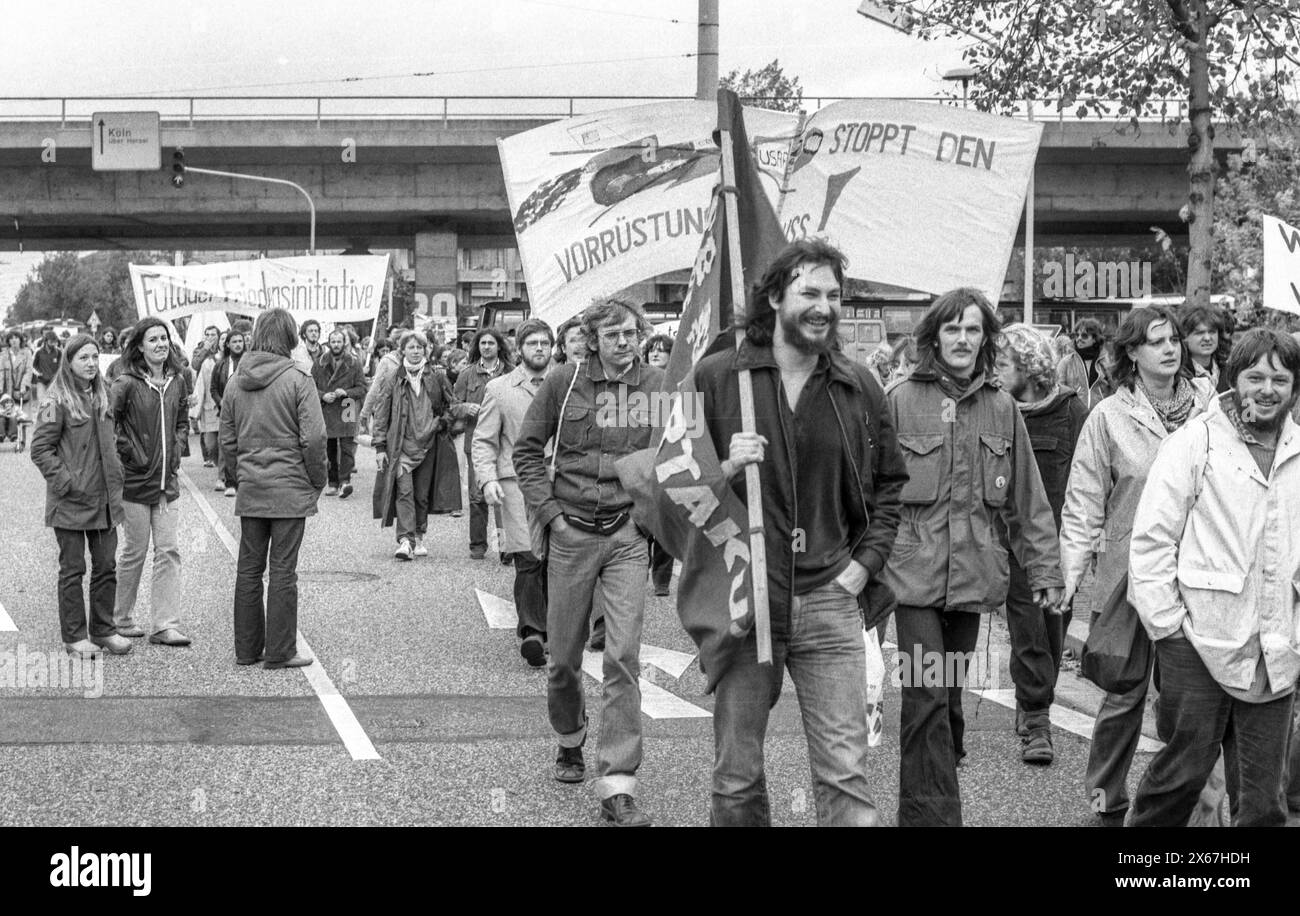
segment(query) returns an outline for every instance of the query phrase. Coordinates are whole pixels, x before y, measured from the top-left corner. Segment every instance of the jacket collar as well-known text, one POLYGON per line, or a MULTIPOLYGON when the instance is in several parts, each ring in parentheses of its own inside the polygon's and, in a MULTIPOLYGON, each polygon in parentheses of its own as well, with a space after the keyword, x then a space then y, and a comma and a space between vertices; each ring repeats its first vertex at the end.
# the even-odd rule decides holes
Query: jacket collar
MULTIPOLYGON (((590 353, 581 365, 590 380, 594 381, 606 381, 606 375, 597 353, 590 353)), ((640 384, 642 368, 641 359, 638 355, 627 373, 616 381, 635 387, 640 384)))
MULTIPOLYGON (((1263 485, 1267 486, 1270 482, 1263 475, 1250 452, 1249 447, 1241 437, 1230 417, 1221 409, 1210 411, 1205 420, 1208 428, 1212 427, 1227 441, 1229 453, 1233 455, 1239 467, 1263 485)), ((1278 436, 1273 464, 1274 471, 1281 467, 1284 462, 1300 456, 1300 426, 1288 415, 1278 436)))
MULTIPOLYGON (((909 380, 932 383, 938 385, 940 381, 940 370, 934 358, 928 357, 922 359, 909 376, 909 380)), ((992 373, 980 373, 975 376, 959 400, 963 399, 986 387, 998 392, 1002 391, 997 385, 996 380, 992 373)))
MULTIPOLYGON (((773 369, 779 371, 772 347, 756 345, 746 337, 742 337, 740 345, 734 352, 732 363, 734 370, 756 369, 773 369)), ((839 351, 832 350, 818 357, 817 371, 829 368, 831 380, 845 384, 856 390, 861 391, 861 385, 854 371, 850 360, 839 351)))
MULTIPOLYGON (((533 393, 533 389, 528 383, 528 375, 524 366, 521 364, 514 367, 506 377, 508 382, 511 386, 523 389, 531 394, 533 393)), ((542 375, 549 374, 549 366, 548 372, 542 375)))

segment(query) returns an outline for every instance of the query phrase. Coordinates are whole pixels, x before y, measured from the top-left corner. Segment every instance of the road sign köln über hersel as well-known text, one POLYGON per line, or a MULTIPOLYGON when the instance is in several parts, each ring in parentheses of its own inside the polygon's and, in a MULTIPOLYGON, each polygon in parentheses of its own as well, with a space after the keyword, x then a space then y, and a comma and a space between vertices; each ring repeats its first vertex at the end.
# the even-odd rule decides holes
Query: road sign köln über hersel
POLYGON ((92 169, 98 171, 137 170, 158 170, 161 166, 159 112, 98 112, 92 115, 92 169))

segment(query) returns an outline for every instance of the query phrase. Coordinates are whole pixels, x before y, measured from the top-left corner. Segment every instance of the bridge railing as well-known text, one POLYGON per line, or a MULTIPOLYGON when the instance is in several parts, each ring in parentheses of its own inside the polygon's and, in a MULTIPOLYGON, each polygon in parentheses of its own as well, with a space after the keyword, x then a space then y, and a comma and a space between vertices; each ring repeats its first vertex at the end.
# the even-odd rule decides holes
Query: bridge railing
MULTIPOLYGON (((98 111, 158 110, 165 127, 192 127, 203 121, 230 120, 314 121, 319 128, 335 121, 393 120, 398 119, 441 121, 444 128, 463 120, 538 120, 566 118, 624 106, 690 99, 686 96, 480 96, 458 95, 430 96, 190 96, 122 95, 94 96, 0 97, 0 122, 51 122, 65 128, 89 127, 92 114, 98 111)), ((1053 97, 1026 103, 1020 102, 1005 113, 1018 117, 1032 116, 1036 120, 1074 120, 1079 99, 1063 109, 1053 97)), ((1187 102, 1182 99, 1154 99, 1140 113, 1140 120, 1164 122, 1186 118, 1187 102)), ((877 96, 872 99, 931 103, 960 107, 963 100, 951 97, 877 96)), ((810 114, 836 101, 868 97, 804 96, 802 108, 810 114)), ((788 104, 788 100, 746 96, 745 103, 762 107, 777 107, 773 102, 788 104)), ((1107 103, 1103 120, 1121 118, 1117 103, 1107 103)))

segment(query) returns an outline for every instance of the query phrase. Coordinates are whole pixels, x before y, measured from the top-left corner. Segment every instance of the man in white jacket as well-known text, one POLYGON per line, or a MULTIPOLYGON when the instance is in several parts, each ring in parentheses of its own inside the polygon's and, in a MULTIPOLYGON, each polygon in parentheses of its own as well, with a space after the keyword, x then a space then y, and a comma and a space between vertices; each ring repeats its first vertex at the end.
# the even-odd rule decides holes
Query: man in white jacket
POLYGON ((1233 799, 1233 823, 1240 826, 1281 826, 1287 821, 1283 792, 1295 689, 1300 673, 1300 506, 1300 428, 1289 415, 1296 403, 1300 364, 1300 344, 1283 334, 1256 328, 1236 343, 1225 370, 1233 386, 1219 398, 1221 409, 1194 418, 1164 442, 1153 464, 1134 519, 1130 559, 1130 598, 1156 648, 1163 686, 1157 715, 1167 744, 1153 759, 1138 788, 1132 819, 1133 826, 1177 826, 1185 823, 1222 747, 1233 799))

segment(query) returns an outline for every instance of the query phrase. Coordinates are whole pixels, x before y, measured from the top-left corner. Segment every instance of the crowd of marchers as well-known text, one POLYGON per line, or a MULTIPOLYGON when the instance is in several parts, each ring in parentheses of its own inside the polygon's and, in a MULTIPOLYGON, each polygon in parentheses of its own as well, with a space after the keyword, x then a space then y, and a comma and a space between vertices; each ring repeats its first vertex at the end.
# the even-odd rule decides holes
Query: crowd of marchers
MULTIPOLYGON (((760 664, 752 631, 708 677, 715 696, 711 823, 764 826, 772 819, 762 760, 767 721, 789 671, 806 734, 818 824, 882 825, 869 780, 865 628, 894 623, 899 654, 949 657, 973 653, 985 615, 1006 608, 1022 760, 1033 766, 1054 761, 1051 710, 1074 598, 1090 574, 1095 632, 1127 631, 1126 654, 1147 666, 1133 683, 1107 693, 1097 718, 1080 802, 1104 824, 1165 825, 1212 822, 1226 793, 1233 825, 1277 825, 1300 813, 1300 750, 1294 697, 1300 670, 1300 471, 1300 341, 1264 328, 1234 335, 1216 310, 1137 307, 1108 335, 1093 321, 1052 342, 1024 323, 1004 327, 981 292, 959 288, 936 298, 908 341, 866 366, 846 358, 836 342, 845 260, 831 245, 806 239, 782 250, 753 287, 732 346, 708 353, 690 372, 725 482, 744 502, 747 466, 757 465, 763 508, 773 664, 760 664), (1156 728, 1163 743, 1130 797, 1128 780, 1150 687, 1159 691, 1156 728), (751 376, 754 429, 742 428, 741 370, 751 376)), ((488 327, 448 348, 434 333, 391 327, 379 346, 274 309, 209 336, 188 362, 158 319, 145 319, 120 337, 121 358, 101 376, 98 341, 84 335, 47 346, 30 450, 47 483, 46 523, 57 533, 62 638, 72 654, 127 653, 134 637, 169 646, 190 645, 179 618, 178 469, 192 426, 241 524, 234 600, 235 662, 274 668, 312 664, 297 652, 297 555, 320 496, 351 496, 358 436, 367 431, 378 461, 372 514, 395 533, 397 560, 425 557, 429 514, 462 512, 457 436, 466 455, 470 557, 485 558, 492 515, 502 561, 513 564, 519 655, 546 674, 547 710, 558 748, 551 772, 560 783, 586 783, 589 720, 581 670, 584 647, 604 652, 593 784, 603 818, 623 827, 651 824, 636 787, 643 746, 638 661, 648 585, 668 595, 674 557, 638 524, 616 462, 653 444, 653 424, 631 411, 622 423, 601 422, 597 404, 659 392, 672 346, 631 302, 605 296, 555 330, 532 318, 507 337, 488 327), (138 584, 152 543, 151 612, 135 614, 138 584), (82 588, 90 554, 89 615, 82 588)), ((898 825, 961 825, 958 769, 966 755, 961 677, 901 685, 898 825)), ((3 383, 29 385, 33 357, 17 339, 3 383)))

